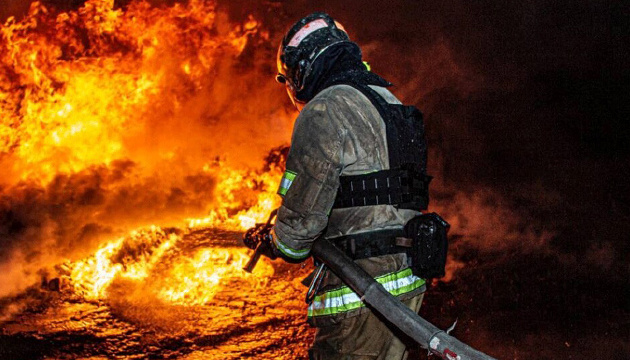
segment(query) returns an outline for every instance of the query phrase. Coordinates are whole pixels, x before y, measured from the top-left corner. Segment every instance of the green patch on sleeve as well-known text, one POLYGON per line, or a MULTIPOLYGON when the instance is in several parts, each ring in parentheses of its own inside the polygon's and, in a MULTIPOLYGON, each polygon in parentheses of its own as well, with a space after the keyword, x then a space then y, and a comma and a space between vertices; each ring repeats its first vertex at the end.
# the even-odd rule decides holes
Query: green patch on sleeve
POLYGON ((297 173, 290 170, 286 170, 281 180, 279 188, 277 192, 277 193, 283 197, 285 196, 292 184, 296 177, 297 177, 297 173))

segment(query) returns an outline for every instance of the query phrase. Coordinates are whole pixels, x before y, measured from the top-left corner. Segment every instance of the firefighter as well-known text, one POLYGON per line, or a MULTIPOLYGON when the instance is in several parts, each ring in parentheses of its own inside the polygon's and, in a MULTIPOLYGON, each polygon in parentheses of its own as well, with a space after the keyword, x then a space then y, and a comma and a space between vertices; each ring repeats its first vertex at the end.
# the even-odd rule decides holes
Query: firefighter
MULTIPOLYGON (((284 84, 291 101, 301 111, 295 122, 285 172, 278 192, 283 198, 271 235, 274 246, 272 257, 278 255, 289 261, 298 262, 307 259, 313 242, 320 236, 327 238, 349 255, 367 272, 414 311, 419 311, 425 289, 425 280, 413 273, 405 249, 404 225, 422 212, 428 204, 428 184, 430 177, 426 176, 426 150, 421 115, 415 108, 405 106, 387 89, 391 84, 371 71, 363 61, 360 47, 350 40, 343 26, 325 13, 313 13, 296 22, 284 37, 278 51, 278 81, 284 84)), ((363 304, 360 298, 331 273, 324 271, 318 289, 308 308, 308 322, 318 329, 308 356, 312 359, 403 359, 407 357, 405 344, 363 304)))

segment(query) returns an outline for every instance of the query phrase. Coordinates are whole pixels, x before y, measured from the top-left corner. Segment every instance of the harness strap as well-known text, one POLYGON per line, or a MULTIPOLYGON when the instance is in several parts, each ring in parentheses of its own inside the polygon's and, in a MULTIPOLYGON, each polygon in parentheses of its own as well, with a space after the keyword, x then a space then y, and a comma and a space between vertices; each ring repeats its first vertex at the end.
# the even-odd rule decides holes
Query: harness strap
POLYGON ((348 256, 354 260, 385 255, 401 253, 409 253, 412 245, 412 240, 405 237, 403 228, 394 230, 382 230, 350 235, 329 239, 336 247, 345 252, 348 256))

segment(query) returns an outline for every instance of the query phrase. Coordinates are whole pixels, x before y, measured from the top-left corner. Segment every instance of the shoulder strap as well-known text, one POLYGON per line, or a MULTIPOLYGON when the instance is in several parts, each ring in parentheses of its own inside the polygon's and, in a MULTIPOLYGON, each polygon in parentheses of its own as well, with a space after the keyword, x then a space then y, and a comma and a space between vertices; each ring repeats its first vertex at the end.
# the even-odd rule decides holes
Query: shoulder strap
POLYGON ((428 187, 431 177, 426 175, 426 145, 424 137, 421 113, 415 107, 387 103, 384 98, 368 85, 349 82, 343 83, 351 86, 362 92, 377 109, 385 124, 390 169, 362 175, 348 176, 341 176, 337 197, 333 208, 339 208, 387 204, 409 209, 426 209, 428 205, 428 187), (412 123, 419 120, 419 124, 412 123), (422 133, 416 135, 417 130, 422 133))
POLYGON ((353 87, 363 93, 370 101, 384 120, 385 126, 389 159, 389 167, 392 169, 403 167, 413 163, 420 165, 422 172, 426 172, 426 143, 424 139, 424 128, 422 114, 416 107, 399 104, 390 104, 376 91, 366 84, 361 84, 350 82, 345 84, 353 87), (411 143, 416 143, 412 146, 419 146, 423 148, 419 151, 409 148, 411 143), (415 135, 416 139, 412 139, 415 135))

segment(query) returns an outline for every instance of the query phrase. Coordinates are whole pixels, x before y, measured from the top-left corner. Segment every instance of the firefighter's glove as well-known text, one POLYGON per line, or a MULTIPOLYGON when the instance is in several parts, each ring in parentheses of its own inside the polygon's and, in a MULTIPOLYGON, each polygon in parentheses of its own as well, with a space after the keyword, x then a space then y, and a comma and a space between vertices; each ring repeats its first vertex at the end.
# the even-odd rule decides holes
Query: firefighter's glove
POLYGON ((273 260, 278 257, 276 246, 272 243, 272 236, 271 231, 274 225, 266 224, 255 224, 257 225, 251 228, 246 232, 243 240, 245 245, 250 248, 258 251, 263 255, 268 257, 273 260))
POLYGON ((261 249, 261 254, 271 259, 272 260, 276 259, 278 256, 278 252, 276 246, 270 241, 266 242, 262 242, 259 246, 261 249))

